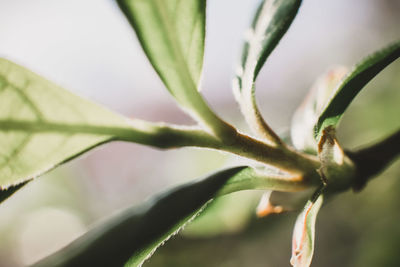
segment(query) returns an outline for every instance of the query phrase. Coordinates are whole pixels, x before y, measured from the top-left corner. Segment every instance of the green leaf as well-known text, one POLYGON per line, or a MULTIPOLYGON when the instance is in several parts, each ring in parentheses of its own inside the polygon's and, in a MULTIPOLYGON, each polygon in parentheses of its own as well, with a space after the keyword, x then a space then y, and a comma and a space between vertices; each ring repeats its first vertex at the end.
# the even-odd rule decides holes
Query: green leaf
POLYGON ((133 120, 129 120, 93 103, 76 96, 18 65, 0 58, 0 191, 12 186, 20 184, 42 174, 58 165, 78 156, 96 146, 114 140, 122 140, 138 142, 162 147, 169 144, 174 138, 168 130, 169 128, 147 125, 146 123, 133 120), (164 138, 158 137, 164 134, 164 138))
POLYGON ((311 263, 314 250, 315 234, 315 224, 317 215, 320 208, 323 202, 323 195, 321 194, 314 199, 308 201, 303 211, 299 215, 296 221, 293 236, 292 253, 292 257, 290 261, 294 267, 308 267, 311 263))
MULTIPOLYGON (((243 113, 248 123, 254 130, 262 135, 265 135, 266 139, 271 139, 269 132, 271 131, 262 118, 260 113, 256 105, 254 89, 254 83, 259 72, 268 57, 274 49, 288 29, 296 15, 302 0, 266 0, 262 1, 257 11, 251 27, 247 32, 246 41, 242 50, 241 63, 237 70, 233 83, 234 94, 241 107, 243 113)), ((273 133, 272 139, 277 139, 273 133)))
POLYGON ((152 199, 142 206, 128 209, 97 226, 64 249, 39 262, 35 266, 49 267, 62 266, 121 266, 131 258, 126 266, 139 266, 154 253, 157 248, 189 222, 203 210, 206 204, 216 196, 247 189, 273 189, 291 191, 302 190, 304 186, 284 177, 275 176, 271 177, 267 174, 247 167, 234 167, 217 173, 203 179, 178 187, 152 199))
POLYGON ((247 91, 253 89, 253 84, 258 74, 268 57, 277 45, 288 29, 296 15, 301 3, 299 0, 264 0, 261 3, 256 12, 251 28, 248 30, 245 43, 242 52, 241 64, 237 72, 237 77, 238 89, 247 91))
POLYGON ((325 73, 318 78, 305 98, 303 102, 295 112, 292 120, 291 129, 291 139, 294 145, 298 150, 305 151, 312 154, 317 154, 317 143, 314 137, 314 129, 319 117, 328 104, 330 100, 335 93, 336 88, 348 71, 346 67, 340 66, 336 66, 331 68, 325 73))
POLYGON ((120 7, 135 30, 143 49, 154 68, 170 92, 182 107, 191 114, 194 118, 218 133, 222 132, 222 135, 226 129, 221 121, 209 108, 202 97, 199 93, 203 62, 205 31, 205 16, 206 0, 117 0, 120 7))
POLYGON ((185 100, 186 95, 185 91, 190 89, 197 88, 199 84, 202 70, 204 49, 205 31, 205 13, 206 1, 202 0, 187 0, 183 1, 175 0, 118 0, 119 5, 131 23, 135 30, 142 46, 151 63, 160 76, 170 92, 181 101, 185 100))
POLYGON ((333 97, 332 97, 319 118, 316 126, 315 127, 315 135, 316 141, 320 139, 323 130, 329 126, 336 127, 343 113, 355 97, 364 87, 371 80, 386 67, 400 56, 400 42, 397 42, 371 55, 362 61, 357 65, 354 68, 338 86, 333 97))
POLYGON ((237 233, 244 229, 249 222, 254 216, 255 201, 258 197, 258 193, 251 191, 244 191, 237 194, 230 194, 223 197, 217 198, 209 204, 205 210, 194 220, 184 228, 181 234, 185 237, 193 239, 198 238, 208 238, 237 233))

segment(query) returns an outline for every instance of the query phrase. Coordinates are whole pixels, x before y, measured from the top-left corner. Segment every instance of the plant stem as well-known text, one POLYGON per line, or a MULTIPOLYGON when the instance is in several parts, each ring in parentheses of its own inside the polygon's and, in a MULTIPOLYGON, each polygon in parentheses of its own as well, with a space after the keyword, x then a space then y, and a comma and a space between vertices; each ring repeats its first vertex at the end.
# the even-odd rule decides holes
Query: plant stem
POLYGON ((317 157, 298 152, 288 147, 284 146, 277 147, 269 145, 261 141, 237 132, 235 136, 227 141, 221 140, 214 136, 196 127, 190 127, 172 126, 152 124, 147 122, 141 122, 146 124, 148 137, 137 140, 135 135, 131 140, 130 136, 120 137, 120 140, 127 141, 131 141, 153 146, 164 149, 180 147, 191 146, 208 148, 220 150, 228 152, 264 163, 264 164, 271 165, 294 174, 301 174, 299 175, 309 174, 319 168, 320 164, 317 157))
POLYGON ((297 152, 287 147, 277 147, 271 146, 261 141, 240 133, 237 134, 236 142, 231 145, 221 147, 221 149, 247 158, 253 159, 266 164, 275 166, 276 167, 295 174, 306 173, 319 167, 319 162, 316 157, 297 152))
POLYGON ((261 141, 235 131, 235 135, 223 140, 197 127, 180 126, 168 125, 164 123, 153 123, 135 119, 129 121, 130 126, 125 125, 112 127, 95 125, 77 124, 71 124, 43 121, 11 120, 0 120, 0 125, 3 131, 18 131, 29 132, 32 134, 42 132, 56 132, 66 134, 74 134, 79 133, 109 136, 109 141, 125 141, 132 142, 164 149, 169 149, 187 146, 209 148, 223 151, 231 153, 273 166, 296 175, 308 175, 319 168, 319 162, 316 157, 307 155, 282 146, 279 147, 271 146, 261 141))

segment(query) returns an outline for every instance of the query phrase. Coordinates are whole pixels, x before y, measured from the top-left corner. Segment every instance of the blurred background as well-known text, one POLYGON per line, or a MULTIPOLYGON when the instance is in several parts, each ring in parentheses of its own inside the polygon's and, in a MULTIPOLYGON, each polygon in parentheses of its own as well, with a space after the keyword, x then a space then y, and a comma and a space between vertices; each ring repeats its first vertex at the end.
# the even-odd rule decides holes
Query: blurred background
MULTIPOLYGON (((189 124, 194 123, 178 109, 147 61, 130 27, 113 0, 0 0, 0 56, 21 64, 79 95, 91 99, 127 116, 150 120, 189 124)), ((126 207, 139 204, 151 195, 228 165, 241 161, 233 156, 190 148, 167 151, 161 151, 135 144, 113 143, 100 147, 28 184, 0 206, 0 267, 26 266, 60 248, 87 230, 94 223, 126 207)), ((351 66, 368 54, 400 38, 400 0, 305 0, 293 24, 260 73, 257 83, 257 98, 264 117, 278 133, 289 130, 291 116, 317 77, 335 63, 351 66)), ((144 266, 238 266, 289 266, 292 230, 296 216, 294 212, 257 219, 253 213, 262 192, 241 192, 220 199, 182 233, 161 248, 144 266)), ((312 266, 399 266, 400 228, 398 224, 400 217, 400 160, 371 182, 362 193, 347 192, 338 196, 323 207, 317 222, 315 257, 312 266)), ((211 0, 207 7, 207 33, 203 93, 208 102, 221 116, 241 129, 247 131, 231 92, 231 80, 239 54, 243 34, 259 1, 253 0, 211 0)), ((354 149, 382 138, 400 127, 400 61, 398 60, 370 83, 349 108, 340 126, 339 132, 340 140, 345 148, 354 149)))

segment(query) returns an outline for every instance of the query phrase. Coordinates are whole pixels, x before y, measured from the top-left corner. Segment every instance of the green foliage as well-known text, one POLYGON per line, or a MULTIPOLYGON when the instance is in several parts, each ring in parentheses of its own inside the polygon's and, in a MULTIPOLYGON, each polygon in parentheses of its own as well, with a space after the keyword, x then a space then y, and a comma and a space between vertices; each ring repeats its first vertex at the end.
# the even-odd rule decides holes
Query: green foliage
POLYGON ((256 133, 267 140, 274 142, 280 142, 278 137, 272 133, 272 131, 262 117, 257 107, 255 97, 255 86, 254 84, 258 74, 266 60, 290 26, 301 4, 301 0, 280 0, 276 1, 270 0, 261 1, 251 27, 247 30, 245 43, 242 50, 242 55, 240 65, 237 69, 236 76, 233 82, 233 88, 235 96, 248 123, 256 133))
POLYGON ((315 135, 317 140, 321 135, 323 130, 329 126, 336 126, 345 110, 355 97, 365 86, 371 80, 385 68, 395 60, 400 57, 400 42, 397 42, 369 56, 354 67, 352 71, 347 76, 338 86, 335 90, 332 97, 320 116, 315 127, 315 135))
POLYGON ((305 98, 304 101, 296 111, 292 119, 291 132, 291 140, 293 141, 293 145, 299 150, 306 151, 313 154, 317 154, 317 142, 314 137, 314 130, 318 120, 324 108, 328 105, 332 95, 335 91, 339 82, 341 81, 348 71, 346 67, 341 66, 337 66, 330 69, 325 73, 319 77, 312 87, 309 93, 305 98))
POLYGON ((315 236, 315 224, 318 212, 323 202, 323 195, 320 195, 315 199, 308 201, 302 212, 298 216, 295 225, 293 236, 293 249, 292 253, 291 264, 295 267, 305 267, 310 266, 314 250, 315 236))
POLYGON ((22 67, 0 58, 0 145, 1 149, 0 156, 0 189, 4 189, 24 182, 42 174, 64 162, 76 157, 89 149, 117 138, 120 133, 130 129, 130 124, 126 119, 111 112, 106 109, 72 94, 22 67))
POLYGON ((173 96, 177 98, 180 103, 188 105, 195 100, 189 98, 190 91, 199 88, 203 62, 205 31, 205 12, 206 2, 196 0, 180 1, 176 0, 172 1, 144 0, 120 0, 118 3, 135 30, 139 40, 145 52, 153 66, 173 96))
POLYGON ((36 266, 85 266, 103 264, 110 266, 120 266, 129 259, 128 266, 139 266, 153 254, 155 250, 173 235, 177 233, 181 228, 199 214, 214 197, 223 195, 242 190, 253 189, 275 189, 280 190, 286 186, 288 191, 296 191, 301 190, 302 186, 283 181, 274 173, 252 169, 247 167, 235 167, 213 174, 206 178, 172 189, 149 201, 140 207, 136 207, 124 211, 116 215, 98 227, 93 229, 84 235, 64 249, 40 262, 36 266), (120 246, 114 246, 117 241, 120 246), (109 257, 110 253, 114 257, 109 257))
POLYGON ((301 0, 280 0, 276 1, 270 0, 265 0, 260 3, 251 26, 246 33, 246 39, 242 51, 240 66, 237 71, 235 81, 237 84, 237 88, 240 92, 245 91, 254 90, 253 86, 258 74, 268 57, 277 45, 288 29, 296 15, 301 3, 301 0))
POLYGON ((101 144, 116 140, 134 142, 164 149, 190 146, 214 149, 232 153, 259 162, 256 167, 242 166, 220 171, 206 178, 170 190, 139 207, 133 207, 117 214, 91 230, 64 249, 39 262, 34 266, 140 266, 155 250, 196 216, 216 197, 241 190, 258 189, 293 192, 317 189, 298 217, 294 230, 292 265, 300 267, 311 265, 314 246, 316 216, 322 204, 322 193, 331 195, 366 183, 367 178, 375 174, 400 153, 397 149, 387 149, 393 143, 398 142, 399 134, 395 135, 369 149, 353 154, 342 149, 336 137, 335 128, 346 108, 365 85, 387 66, 400 56, 400 42, 396 43, 362 61, 339 83, 344 72, 336 70, 320 79, 301 108, 296 112, 292 127, 292 138, 297 151, 281 140, 263 119, 256 105, 254 86, 255 80, 266 60, 290 26, 301 4, 301 0, 263 0, 257 11, 243 49, 241 66, 234 81, 234 91, 247 123, 260 136, 260 140, 241 133, 220 118, 210 108, 199 93, 203 61, 205 33, 206 0, 116 0, 134 29, 145 53, 157 73, 179 105, 200 124, 191 127, 127 119, 70 93, 22 67, 0 58, 0 203, 33 178, 101 144), (372 158, 364 156, 371 151, 379 152, 381 164, 372 171, 364 166, 372 158))
POLYGON ((356 96, 365 86, 370 81, 386 67, 400 56, 400 43, 397 42, 371 55, 353 67, 351 71, 346 74, 347 71, 345 67, 336 67, 330 70, 319 78, 313 86, 305 100, 296 112, 293 118, 291 132, 292 141, 296 148, 313 154, 317 154, 317 144, 321 138, 323 130, 330 126, 336 128, 344 112, 356 96))
POLYGON ((230 127, 225 125, 209 108, 199 93, 203 61, 205 32, 205 14, 206 0, 184 0, 186 1, 172 0, 167 1, 161 0, 118 0, 117 2, 135 30, 143 49, 154 68, 170 92, 182 107, 199 121, 211 129, 218 135, 223 135, 230 134, 231 130, 230 127))
POLYGON ((149 201, 141 207, 127 210, 110 220, 89 232, 62 251, 35 265, 36 266, 121 266, 130 259, 127 266, 138 266, 153 253, 156 248, 198 214, 223 186, 227 180, 241 172, 244 167, 237 167, 216 173, 206 178, 171 190, 149 201))

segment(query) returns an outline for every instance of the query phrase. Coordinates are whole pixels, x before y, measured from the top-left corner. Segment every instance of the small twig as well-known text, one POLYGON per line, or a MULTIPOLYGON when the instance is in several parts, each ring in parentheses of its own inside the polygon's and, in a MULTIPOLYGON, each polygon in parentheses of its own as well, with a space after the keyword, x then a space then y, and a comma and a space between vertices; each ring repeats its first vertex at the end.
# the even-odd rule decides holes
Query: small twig
POLYGON ((353 191, 359 191, 365 186, 368 181, 382 171, 394 160, 400 155, 400 129, 398 131, 381 141, 371 146, 354 152, 346 151, 346 154, 352 159, 356 166, 358 174, 353 185, 353 191))

